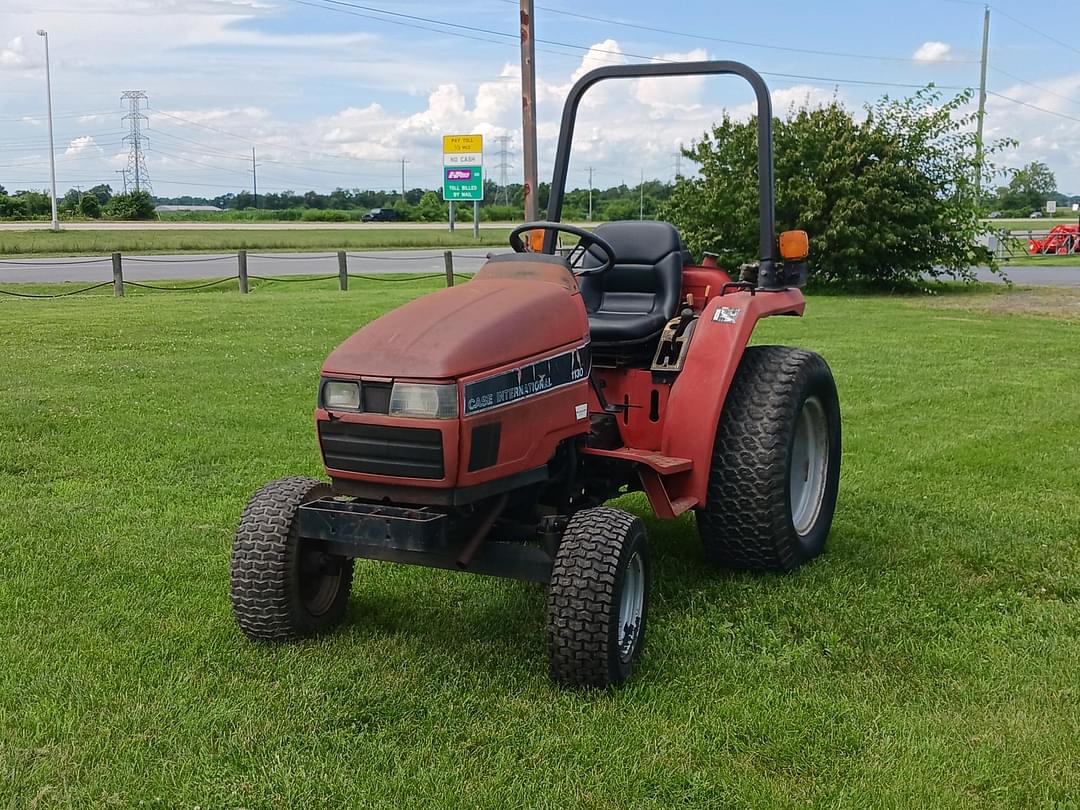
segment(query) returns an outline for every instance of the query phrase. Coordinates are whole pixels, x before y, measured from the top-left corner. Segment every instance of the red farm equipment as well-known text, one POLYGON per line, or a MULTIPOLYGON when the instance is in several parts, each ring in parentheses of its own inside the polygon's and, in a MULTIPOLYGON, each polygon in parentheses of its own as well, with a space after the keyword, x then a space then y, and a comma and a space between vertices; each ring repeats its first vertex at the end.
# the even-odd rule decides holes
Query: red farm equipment
POLYGON ((551 677, 564 685, 606 687, 625 681, 642 651, 651 585, 645 525, 637 515, 606 503, 629 492, 641 492, 659 520, 695 512, 703 559, 736 568, 787 572, 821 554, 831 525, 839 488, 841 425, 837 388, 825 359, 805 349, 748 344, 757 322, 767 316, 802 316, 809 245, 805 231, 775 232, 771 95, 760 75, 741 63, 715 62, 601 66, 573 86, 564 109, 546 221, 521 224, 509 235, 513 253, 492 255, 471 281, 416 299, 360 328, 328 356, 319 382, 314 420, 328 481, 294 476, 271 482, 254 494, 242 516, 232 554, 231 593, 238 624, 252 640, 287 640, 326 631, 343 620, 358 558, 530 580, 547 585, 547 643, 551 677), (560 221, 577 107, 585 91, 600 80, 711 74, 737 75, 749 82, 757 98, 759 246, 757 281, 736 281, 709 260, 695 261, 672 224, 658 221, 606 222, 590 232, 560 221), (566 257, 555 253, 560 231, 581 240, 566 257))
POLYGON ((1031 238, 1028 243, 1028 252, 1032 255, 1061 255, 1080 254, 1080 224, 1061 224, 1053 227, 1044 239, 1031 238))

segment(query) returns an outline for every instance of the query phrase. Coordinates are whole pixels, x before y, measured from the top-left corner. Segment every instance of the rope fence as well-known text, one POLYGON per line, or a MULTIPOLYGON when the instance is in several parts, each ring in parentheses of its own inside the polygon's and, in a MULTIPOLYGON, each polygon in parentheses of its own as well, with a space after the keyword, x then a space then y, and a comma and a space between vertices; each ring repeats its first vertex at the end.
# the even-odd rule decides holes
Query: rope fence
MULTIPOLYGON (((93 259, 66 261, 58 261, 53 264, 63 266, 87 265, 110 262, 110 258, 95 258, 93 259)), ((22 261, 0 260, 0 265, 11 266, 16 266, 39 267, 42 263, 35 261, 22 261)))
MULTIPOLYGON (((185 292, 204 289, 236 281, 240 294, 249 294, 249 280, 267 283, 297 283, 320 282, 338 279, 340 290, 347 291, 349 278, 373 282, 392 283, 415 282, 443 278, 449 288, 457 280, 469 277, 454 271, 454 258, 469 260, 488 259, 488 254, 459 254, 456 258, 451 250, 419 256, 391 256, 340 251, 333 253, 304 254, 301 258, 293 255, 257 254, 241 250, 234 254, 177 258, 124 257, 117 251, 111 257, 57 262, 53 266, 90 265, 111 262, 113 278, 73 290, 56 293, 29 293, 0 289, 0 295, 32 299, 53 299, 88 293, 112 284, 114 297, 123 297, 127 287, 159 292, 185 292), (198 283, 174 286, 124 279, 124 262, 149 263, 196 263, 236 260, 236 274, 198 283), (328 259, 336 257, 338 266, 337 274, 297 277, 256 275, 248 272, 248 258, 301 262, 311 259, 328 259), (443 259, 444 271, 419 274, 366 274, 350 272, 348 260, 365 261, 432 261, 443 259)), ((41 262, 0 260, 0 266, 41 267, 41 262)))
POLYGON ((23 293, 0 289, 0 294, 14 297, 34 299, 52 299, 65 297, 87 292, 106 286, 112 283, 111 281, 105 281, 80 289, 54 294, 37 294, 23 293))

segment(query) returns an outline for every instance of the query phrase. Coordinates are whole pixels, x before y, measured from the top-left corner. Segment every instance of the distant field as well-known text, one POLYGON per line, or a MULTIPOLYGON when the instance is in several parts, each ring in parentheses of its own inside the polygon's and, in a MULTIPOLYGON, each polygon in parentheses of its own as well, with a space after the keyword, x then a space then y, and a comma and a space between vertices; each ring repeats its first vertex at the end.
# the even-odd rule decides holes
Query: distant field
POLYGON ((1080 219, 1075 213, 1067 217, 1062 217, 1034 219, 1025 218, 1019 219, 1009 219, 985 220, 988 224, 1009 230, 1034 231, 1046 231, 1058 224, 1076 224, 1080 219))
POLYGON ((627 496, 618 505, 645 516, 654 550, 654 588, 647 649, 634 680, 613 695, 559 690, 548 681, 544 645, 544 591, 539 586, 372 562, 359 563, 345 625, 333 635, 294 645, 251 644, 237 630, 229 606, 229 548, 243 502, 265 480, 288 474, 322 475, 311 415, 320 363, 334 345, 378 314, 440 284, 435 280, 360 282, 343 294, 330 282, 258 285, 251 295, 224 292, 99 294, 52 301, 0 300, 0 548, 0 807, 319 808, 704 808, 737 807, 937 808, 1075 808, 1080 791, 1080 493, 1075 476, 1080 444, 1077 296, 1068 291, 1008 291, 916 297, 810 296, 806 318, 770 318, 756 338, 821 350, 835 370, 845 416, 841 497, 826 555, 791 576, 749 575, 705 565, 691 514, 671 523, 652 519, 641 497, 627 496))
POLYGON ((267 230, 213 229, 191 230, 66 230, 55 233, 48 230, 0 231, 0 256, 51 256, 106 255, 115 251, 134 253, 217 252, 242 249, 269 250, 321 251, 448 247, 482 245, 506 245, 510 228, 481 229, 479 239, 473 240, 471 228, 461 229, 451 234, 445 228, 415 229, 373 228, 369 226, 359 226, 354 229, 283 229, 267 230))

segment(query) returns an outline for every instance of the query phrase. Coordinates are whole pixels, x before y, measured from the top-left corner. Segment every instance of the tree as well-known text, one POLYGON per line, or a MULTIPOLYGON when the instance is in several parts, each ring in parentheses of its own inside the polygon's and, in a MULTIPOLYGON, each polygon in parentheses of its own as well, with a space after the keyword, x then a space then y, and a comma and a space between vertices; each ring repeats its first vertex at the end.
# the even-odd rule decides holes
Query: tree
POLYGON ((62 211, 73 214, 78 211, 79 202, 82 196, 80 191, 75 188, 70 188, 59 201, 58 206, 62 211))
POLYGON ((111 185, 107 184, 100 184, 91 188, 88 193, 92 195, 97 199, 98 203, 102 206, 106 205, 112 197, 112 192, 111 185))
POLYGON ((1037 161, 1028 164, 1015 172, 1009 183, 1006 208, 1040 210, 1046 201, 1054 197, 1057 191, 1055 176, 1046 164, 1037 161))
MULTIPOLYGON (((774 121, 777 230, 804 229, 811 235, 812 278, 821 282, 878 284, 919 283, 926 276, 950 275, 971 280, 971 265, 993 260, 976 242, 984 229, 973 187, 978 170, 970 116, 961 114, 969 93, 946 101, 931 86, 904 100, 885 98, 866 109, 859 121, 837 100, 825 106, 792 108, 786 119, 774 121)), ((700 178, 680 178, 660 216, 677 224, 691 249, 717 252, 728 267, 756 258, 759 227, 756 158, 756 119, 739 123, 726 117, 684 154, 700 165, 700 178)), ((987 162, 983 177, 991 179, 997 170, 987 162)), ((1006 144, 1002 143, 987 144, 988 156, 1006 144)))
POLYGON ((51 214, 51 200, 48 194, 44 192, 34 191, 19 191, 14 195, 14 199, 19 200, 23 210, 23 216, 36 217, 42 217, 51 214))
POLYGON ((126 194, 122 194, 112 197, 105 209, 104 213, 108 218, 119 220, 144 220, 154 218, 155 214, 154 202, 149 193, 145 191, 134 191, 126 194))
POLYGON ((424 194, 415 209, 415 216, 418 221, 425 222, 434 222, 448 220, 447 204, 439 199, 435 192, 429 191, 424 194))
POLYGON ((78 213, 83 216, 96 219, 101 217, 101 205, 97 197, 92 193, 84 193, 79 201, 78 208, 78 213))

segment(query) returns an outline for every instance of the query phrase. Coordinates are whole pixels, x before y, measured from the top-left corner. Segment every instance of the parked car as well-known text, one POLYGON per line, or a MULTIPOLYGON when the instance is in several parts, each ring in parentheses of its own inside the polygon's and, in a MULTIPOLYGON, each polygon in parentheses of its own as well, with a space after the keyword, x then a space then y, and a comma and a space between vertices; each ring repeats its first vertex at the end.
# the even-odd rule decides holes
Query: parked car
POLYGON ((998 219, 1002 217, 1002 213, 999 211, 991 211, 988 216, 989 219, 998 219))
POLYGON ((393 221, 397 219, 397 211, 392 208, 373 208, 362 216, 362 221, 367 222, 380 221, 378 222, 389 221, 393 221))
POLYGON ((1029 219, 1039 219, 1043 218, 1043 212, 1035 211, 1030 214, 1029 219))

